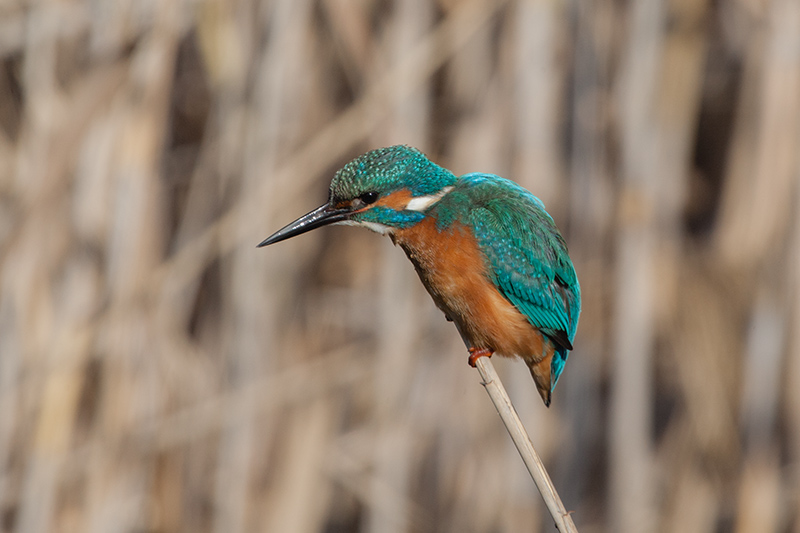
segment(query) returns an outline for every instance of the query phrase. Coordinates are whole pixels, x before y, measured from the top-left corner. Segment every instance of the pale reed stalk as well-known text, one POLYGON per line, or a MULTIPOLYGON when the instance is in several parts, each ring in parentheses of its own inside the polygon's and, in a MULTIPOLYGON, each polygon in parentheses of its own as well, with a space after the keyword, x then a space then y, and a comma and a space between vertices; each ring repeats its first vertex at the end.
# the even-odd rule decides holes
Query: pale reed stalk
POLYGON ((484 386, 523 460, 540 493, 541 494, 558 530, 562 533, 577 533, 577 529, 570 515, 566 510, 542 462, 534 448, 532 443, 489 357, 479 357, 476 361, 476 367, 481 376, 484 386))

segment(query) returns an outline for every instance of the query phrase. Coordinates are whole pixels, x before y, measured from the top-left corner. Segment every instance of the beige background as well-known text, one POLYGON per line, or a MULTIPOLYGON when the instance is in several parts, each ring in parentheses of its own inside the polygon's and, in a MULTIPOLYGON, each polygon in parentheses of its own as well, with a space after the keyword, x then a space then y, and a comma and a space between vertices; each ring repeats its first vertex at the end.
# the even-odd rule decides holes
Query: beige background
POLYGON ((360 152, 391 143, 413 144, 456 173, 487 171, 517 180, 543 199, 567 238, 582 285, 584 310, 572 355, 549 410, 544 408, 522 362, 494 361, 581 532, 800 532, 800 316, 799 150, 800 146, 800 4, 796 0, 502 1, 353 0, 4 1, 0 15, 0 530, 12 532, 492 532, 555 531, 454 330, 431 303, 401 251, 376 235, 350 228, 326 228, 262 250, 254 246, 272 231, 323 202, 332 172, 360 152))

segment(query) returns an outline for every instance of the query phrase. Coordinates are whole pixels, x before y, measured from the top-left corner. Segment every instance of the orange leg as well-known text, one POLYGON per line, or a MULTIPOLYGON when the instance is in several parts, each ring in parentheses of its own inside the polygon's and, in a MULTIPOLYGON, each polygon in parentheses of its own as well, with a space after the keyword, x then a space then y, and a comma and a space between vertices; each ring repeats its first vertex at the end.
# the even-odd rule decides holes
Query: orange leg
POLYGON ((484 348, 476 348, 472 347, 468 350, 470 354, 469 359, 468 359, 470 366, 475 367, 477 359, 481 357, 491 357, 494 352, 492 350, 484 348))

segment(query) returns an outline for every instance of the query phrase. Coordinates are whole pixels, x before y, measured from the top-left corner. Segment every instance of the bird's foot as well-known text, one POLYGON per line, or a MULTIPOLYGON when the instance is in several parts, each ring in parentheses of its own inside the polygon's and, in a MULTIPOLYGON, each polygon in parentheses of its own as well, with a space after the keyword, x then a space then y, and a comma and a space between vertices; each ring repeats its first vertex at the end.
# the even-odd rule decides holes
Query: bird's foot
POLYGON ((468 361, 470 366, 475 367, 478 358, 483 357, 492 357, 493 351, 489 349, 483 348, 475 348, 473 347, 468 350, 470 354, 468 361))

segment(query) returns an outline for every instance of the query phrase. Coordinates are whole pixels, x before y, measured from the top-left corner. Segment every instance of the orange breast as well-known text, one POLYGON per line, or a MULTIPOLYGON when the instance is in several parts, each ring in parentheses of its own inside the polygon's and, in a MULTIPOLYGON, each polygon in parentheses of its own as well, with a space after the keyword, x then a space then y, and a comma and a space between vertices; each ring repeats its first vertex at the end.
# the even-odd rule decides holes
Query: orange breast
POLYGON ((437 305, 455 322, 460 332, 474 348, 486 348, 508 357, 519 356, 530 366, 548 359, 548 372, 547 379, 549 383, 549 358, 552 354, 552 345, 498 290, 489 279, 485 259, 474 237, 464 225, 456 224, 441 232, 436 228, 435 219, 427 218, 410 228, 394 231, 393 240, 402 247, 413 264, 420 278, 437 305))

